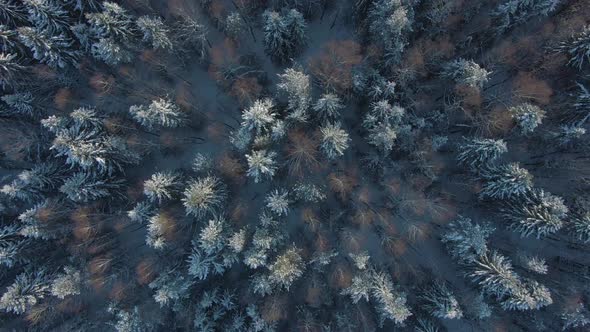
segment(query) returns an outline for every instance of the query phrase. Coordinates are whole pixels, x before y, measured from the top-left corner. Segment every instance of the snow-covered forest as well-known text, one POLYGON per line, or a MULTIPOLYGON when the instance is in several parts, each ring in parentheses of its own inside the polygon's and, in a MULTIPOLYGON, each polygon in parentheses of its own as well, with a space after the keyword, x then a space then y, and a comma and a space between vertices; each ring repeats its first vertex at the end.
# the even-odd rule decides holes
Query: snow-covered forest
POLYGON ((0 0, 0 331, 246 331, 346 332, 351 331, 588 331, 590 327, 590 105, 590 0, 0 0))

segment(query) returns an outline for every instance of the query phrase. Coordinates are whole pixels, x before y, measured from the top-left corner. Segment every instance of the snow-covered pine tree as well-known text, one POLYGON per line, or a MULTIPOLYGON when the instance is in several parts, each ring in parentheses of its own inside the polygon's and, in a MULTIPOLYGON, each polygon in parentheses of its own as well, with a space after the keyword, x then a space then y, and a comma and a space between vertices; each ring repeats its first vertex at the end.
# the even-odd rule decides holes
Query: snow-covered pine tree
POLYGON ((562 198, 553 195, 541 189, 533 189, 520 200, 513 202, 508 202, 501 210, 503 216, 511 222, 511 228, 520 233, 523 238, 532 235, 538 238, 553 234, 560 230, 564 225, 568 211, 568 209, 565 205, 562 198))
POLYGON ((192 215, 198 218, 202 218, 208 215, 219 213, 227 197, 226 188, 222 181, 218 178, 212 175, 199 178, 189 182, 188 187, 184 190, 182 201, 187 215, 192 215))
POLYGON ((488 80, 492 72, 490 72, 483 68, 478 64, 471 60, 466 60, 462 58, 459 58, 448 63, 443 67, 442 76, 454 80, 456 83, 468 86, 474 88, 481 89, 488 80))
POLYGON ((458 148, 459 152, 457 159, 460 164, 470 167, 472 170, 476 170, 482 167, 488 167, 490 166, 501 157, 501 155, 508 151, 506 144, 502 139, 497 140, 481 138, 471 138, 469 139, 465 139, 463 143, 459 144, 458 148))
POLYGON ((187 115, 179 106, 172 102, 172 101, 168 96, 156 99, 151 102, 149 106, 139 105, 134 105, 130 107, 129 112, 138 123, 150 130, 164 127, 167 128, 175 128, 184 125, 187 121, 187 115))
POLYGON ((255 150, 250 154, 246 154, 246 158, 248 163, 247 175, 253 178, 256 184, 265 178, 269 178, 269 179, 273 177, 278 167, 275 160, 277 155, 273 150, 269 152, 265 150, 255 150))
POLYGON ((325 154, 328 159, 335 159, 344 155, 344 152, 349 146, 350 139, 348 133, 343 129, 342 129, 340 124, 341 123, 337 122, 332 124, 328 124, 320 128, 321 138, 321 143, 320 147, 321 151, 325 154))
POLYGON ((525 195, 532 187, 533 176, 525 169, 520 167, 518 163, 507 163, 509 164, 495 165, 481 170, 478 176, 483 182, 481 190, 479 194, 480 198, 487 198, 503 200, 506 199, 516 199, 525 195))
POLYGON ((23 44, 31 50, 34 59, 53 68, 65 68, 71 66, 77 66, 80 53, 71 47, 74 45, 72 40, 62 34, 49 35, 45 32, 29 27, 21 27, 17 29, 19 39, 23 44))
POLYGON ((136 23, 140 32, 143 34, 143 42, 148 43, 154 49, 172 50, 173 46, 172 42, 169 36, 169 30, 160 17, 142 16, 138 18, 136 23))
POLYGON ((527 135, 533 132, 542 122, 545 116, 545 111, 539 107, 535 105, 528 103, 524 103, 510 108, 509 111, 512 115, 513 119, 516 121, 521 133, 527 135))
POLYGON ((442 242, 446 244, 449 252, 453 258, 461 262, 472 262, 488 251, 487 244, 487 238, 493 233, 494 228, 487 223, 479 224, 472 222, 470 218, 460 216, 448 225, 448 231, 442 235, 442 242))
POLYGON ((46 274, 42 269, 37 271, 28 273, 27 272, 17 275, 13 283, 7 287, 6 291, 0 298, 0 310, 7 312, 11 312, 15 314, 20 315, 24 313, 32 307, 39 303, 49 292, 49 285, 46 274))

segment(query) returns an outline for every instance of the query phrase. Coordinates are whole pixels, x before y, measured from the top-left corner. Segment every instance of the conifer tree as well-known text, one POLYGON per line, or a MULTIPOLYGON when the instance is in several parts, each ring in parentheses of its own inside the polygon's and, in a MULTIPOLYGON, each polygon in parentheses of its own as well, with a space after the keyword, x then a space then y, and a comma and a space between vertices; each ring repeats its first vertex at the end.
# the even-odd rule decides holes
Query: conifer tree
POLYGON ((482 188, 479 194, 481 198, 502 199, 515 199, 523 196, 532 188, 532 175, 525 169, 520 167, 518 163, 510 163, 483 169, 478 176, 484 181, 482 188))
POLYGON ((187 215, 192 215, 198 218, 202 218, 209 214, 214 214, 219 212, 225 202, 227 196, 225 186, 220 179, 214 176, 207 176, 196 179, 190 182, 184 192, 184 197, 181 199, 186 210, 187 215))
POLYGON ((568 210, 561 198, 553 195, 541 189, 534 189, 521 200, 507 204, 502 210, 503 216, 512 223, 511 228, 520 233, 522 237, 534 235, 537 239, 557 232, 563 227, 568 210))

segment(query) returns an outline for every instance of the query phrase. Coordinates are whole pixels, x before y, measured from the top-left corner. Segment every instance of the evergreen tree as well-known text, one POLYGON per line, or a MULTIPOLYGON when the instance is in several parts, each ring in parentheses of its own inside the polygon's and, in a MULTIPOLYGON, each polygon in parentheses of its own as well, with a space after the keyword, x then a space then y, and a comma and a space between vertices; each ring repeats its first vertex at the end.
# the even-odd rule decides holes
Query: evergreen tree
POLYGON ((561 198, 548 193, 541 189, 534 189, 521 200, 511 203, 510 202, 501 210, 504 217, 511 221, 511 227, 523 237, 534 235, 537 239, 557 232, 562 228, 568 212, 568 209, 561 198))
POLYGON ((404 51, 408 43, 408 39, 407 35, 412 31, 413 17, 413 10, 411 6, 407 5, 401 0, 379 0, 373 2, 368 12, 367 20, 370 35, 372 40, 375 44, 383 47, 384 50, 385 66, 397 65, 401 60, 404 51))
POLYGON ((171 101, 169 97, 160 98, 153 100, 149 106, 135 105, 130 107, 129 112, 138 123, 150 130, 161 127, 174 128, 181 126, 187 122, 187 115, 175 104, 171 101))
POLYGON ((165 201, 172 199, 173 197, 179 189, 180 183, 178 175, 168 172, 158 172, 150 176, 152 177, 144 182, 144 193, 152 202, 156 202, 159 204, 165 201))
POLYGON ((492 13, 492 16, 494 20, 494 28, 497 34, 502 34, 514 26, 523 23, 536 16, 546 16, 553 12, 561 1, 562 0, 507 0, 499 5, 492 13))
POLYGON ((325 123, 330 121, 337 120, 340 116, 340 112, 344 107, 340 98, 335 94, 329 93, 325 93, 319 98, 313 106, 313 110, 315 114, 315 116, 325 123))
POLYGON ((262 14, 263 22, 264 41, 266 53, 270 55, 273 60, 280 62, 284 62, 298 53, 301 47, 305 45, 306 41, 306 31, 307 25, 302 15, 295 9, 291 9, 282 15, 275 11, 267 10, 262 14))
POLYGON ((77 66, 79 56, 79 52, 72 49, 73 42, 62 34, 50 36, 44 32, 28 27, 22 27, 17 29, 19 39, 24 45, 30 49, 35 59, 53 68, 64 68, 70 66, 77 66))
POLYGON ((67 11, 63 7, 53 0, 22 0, 28 12, 29 21, 33 23, 39 31, 46 31, 51 35, 66 31, 70 22, 67 11))
POLYGON ((47 282, 45 272, 42 270, 30 273, 22 273, 17 275, 12 285, 8 286, 7 290, 0 298, 0 310, 13 313, 19 315, 24 313, 32 307, 39 303, 48 294, 49 288, 49 283, 47 282))
POLYGON ((509 111, 512 115, 513 119, 515 119, 519 127, 522 134, 527 135, 533 132, 542 121, 545 116, 545 112, 537 106, 527 103, 525 103, 511 108, 510 107, 509 111))
POLYGON ((71 200, 75 202, 87 202, 112 196, 114 192, 122 187, 125 180, 113 178, 106 176, 98 176, 84 171, 75 173, 65 181, 63 185, 58 190, 63 193, 71 200))
POLYGON ((127 63, 131 62, 132 58, 132 54, 124 47, 120 44, 116 42, 114 38, 101 38, 96 42, 91 45, 91 52, 94 57, 99 60, 103 61, 109 65, 116 66, 123 63, 127 63))
POLYGON ((488 80, 491 73, 483 68, 475 62, 461 58, 460 58, 446 64, 443 69, 442 76, 453 80, 459 84, 465 85, 474 88, 481 89, 488 80))
POLYGON ((9 54, 0 53, 0 85, 3 89, 12 88, 18 85, 20 80, 21 82, 26 72, 25 67, 21 65, 16 61, 17 55, 8 53, 9 54))
POLYGON ((162 307, 169 305, 175 306, 179 302, 189 297, 190 295, 189 291, 193 283, 192 279, 185 278, 183 275, 176 271, 170 271, 161 273, 157 278, 148 285, 150 289, 156 290, 153 296, 156 303, 157 303, 162 307))
POLYGON ((127 211, 127 215, 131 221, 136 222, 142 224, 148 221, 155 213, 155 209, 151 203, 147 202, 138 202, 133 209, 127 211))
POLYGON ((0 0, 0 21, 5 22, 6 25, 12 26, 19 22, 25 21, 27 17, 24 8, 21 7, 21 5, 12 0, 0 0))
POLYGON ((561 315, 562 324, 562 331, 570 329, 582 328, 586 326, 590 325, 590 315, 585 307, 583 303, 578 303, 573 310, 569 310, 565 312, 561 315))
POLYGON ((186 210, 186 215, 192 215, 198 218, 202 218, 209 214, 215 214, 221 209, 227 197, 225 185, 216 176, 207 176, 205 177, 199 178, 190 182, 184 192, 184 196, 182 201, 186 210))
POLYGON ((260 182, 264 177, 271 178, 273 177, 277 169, 275 158, 276 158, 276 153, 272 151, 268 152, 264 150, 251 151, 253 152, 250 154, 246 154, 248 164, 248 168, 247 175, 253 178, 256 183, 260 182))
POLYGON ((75 295, 79 295, 81 291, 82 278, 80 272, 71 266, 67 266, 63 268, 64 272, 55 277, 51 282, 50 291, 52 295, 60 299, 63 299, 69 296, 75 295))
POLYGON ((531 189, 533 177, 526 169, 522 168, 516 163, 511 163, 498 166, 494 166, 481 170, 479 176, 484 182, 481 190, 479 194, 481 198, 502 199, 515 199, 523 196, 531 189))
POLYGON ((276 259, 269 267, 270 272, 269 277, 269 281, 272 285, 276 285, 288 291, 295 280, 299 279, 303 275, 305 264, 300 254, 300 250, 294 247, 288 249, 278 256, 276 259))
POLYGON ((460 164, 470 167, 472 170, 476 170, 482 167, 490 166, 501 157, 500 156, 508 151, 506 144, 503 140, 486 139, 478 138, 473 138, 469 139, 465 139, 464 143, 463 143, 458 146, 459 152, 457 159, 460 164))
POLYGON ((229 38, 237 39, 247 28, 246 24, 244 23, 244 19, 240 13, 236 11, 229 14, 225 19, 224 26, 224 31, 229 38))
POLYGON ((459 319, 463 317, 463 312, 460 307, 459 303, 453 293, 444 283, 437 282, 429 288, 419 297, 425 302, 424 308, 435 318, 448 319, 459 319))
POLYGON ((277 89, 287 95, 288 103, 288 108, 291 113, 287 117, 287 119, 299 122, 306 122, 308 117, 307 113, 311 102, 311 78, 303 72, 293 68, 289 68, 284 71, 284 73, 279 75, 279 82, 277 85, 277 89))
POLYGON ((102 4, 102 11, 93 13, 87 13, 85 16, 90 26, 90 30, 91 34, 98 38, 110 38, 114 41, 121 42, 124 44, 134 39, 135 32, 132 16, 127 13, 122 7, 115 3, 107 1, 102 4))
POLYGON ((442 242, 446 244, 450 254, 455 259, 461 262, 471 262, 487 252, 487 238, 493 233, 494 229, 492 226, 486 223, 481 224, 473 223, 471 219, 459 216, 459 218, 449 224, 447 232, 442 235, 442 242))
POLYGON ((245 110, 242 114, 242 128, 243 128, 249 131, 255 130, 256 134, 261 134, 266 132, 275 121, 276 115, 273 110, 274 104, 271 99, 264 99, 255 101, 252 106, 245 110))
POLYGON ((291 202, 288 197, 289 193, 287 190, 281 189, 277 189, 272 192, 268 194, 265 200, 267 208, 274 213, 279 216, 287 215, 289 210, 289 206, 291 202))
POLYGON ((168 29, 160 17, 156 17, 142 16, 137 19, 137 25, 139 30, 143 35, 143 42, 150 44, 153 49, 171 50, 173 46, 172 42, 169 37, 169 33, 168 29))
POLYGON ((373 275, 373 282, 371 295, 374 297, 377 303, 376 307, 380 317, 381 327, 386 320, 391 320, 398 325, 403 325, 404 323, 412 314, 406 303, 407 301, 405 292, 401 292, 394 286, 390 276, 383 272, 375 272, 373 275))
POLYGON ((584 243, 590 243, 590 213, 587 212, 583 213, 575 213, 570 220, 570 231, 576 239, 584 243))
POLYGON ((349 295, 353 303, 355 304, 359 301, 364 298, 368 303, 371 289, 372 285, 372 278, 371 271, 365 271, 358 273, 352 278, 352 282, 350 286, 346 288, 341 291, 341 295, 349 295))
POLYGON ((590 62, 590 26, 585 26, 581 31, 574 35, 568 40, 563 42, 559 45, 557 49, 561 52, 566 54, 569 56, 569 60, 568 64, 573 67, 576 67, 579 71, 590 62))
POLYGON ((320 147, 323 153, 330 159, 335 159, 343 155, 344 155, 344 151, 348 148, 350 140, 348 133, 340 127, 340 123, 336 123, 332 124, 328 124, 325 126, 320 128, 321 137, 322 141, 320 147))
POLYGON ((573 120, 575 120, 577 125, 583 125, 590 117, 590 92, 583 84, 577 83, 578 87, 580 88, 579 92, 576 96, 576 99, 573 105, 574 109, 573 120))
POLYGON ((23 92, 21 93, 16 93, 5 95, 0 98, 10 109, 11 113, 18 115, 33 117, 36 115, 37 108, 35 104, 33 95, 29 92, 23 92))
POLYGON ((11 268, 18 263, 26 261, 21 252, 28 242, 19 232, 19 228, 15 225, 0 226, 0 265, 3 265, 7 268, 11 268))

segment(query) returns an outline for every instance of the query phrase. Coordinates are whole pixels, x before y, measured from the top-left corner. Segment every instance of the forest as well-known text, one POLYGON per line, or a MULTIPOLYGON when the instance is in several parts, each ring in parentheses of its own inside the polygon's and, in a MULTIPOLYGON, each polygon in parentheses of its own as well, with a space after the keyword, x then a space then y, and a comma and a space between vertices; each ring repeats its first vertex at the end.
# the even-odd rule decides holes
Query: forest
POLYGON ((0 0, 0 331, 109 332, 195 331, 200 332, 354 332, 390 331, 437 332, 590 331, 590 73, 590 0, 0 0))

